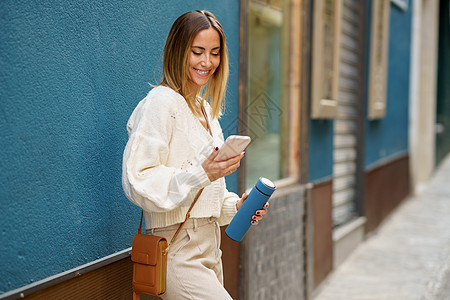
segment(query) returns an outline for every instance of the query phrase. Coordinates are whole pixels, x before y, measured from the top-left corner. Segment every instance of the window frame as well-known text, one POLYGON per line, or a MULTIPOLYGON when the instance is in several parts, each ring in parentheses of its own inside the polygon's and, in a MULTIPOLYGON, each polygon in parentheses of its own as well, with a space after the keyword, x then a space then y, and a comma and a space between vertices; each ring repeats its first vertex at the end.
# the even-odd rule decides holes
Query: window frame
POLYGON ((372 1, 371 33, 370 34, 370 50, 369 73, 369 87, 368 114, 367 116, 369 120, 374 120, 381 119, 386 115, 387 97, 387 80, 389 31, 390 0, 372 1), (380 4, 385 5, 380 8, 380 4))
MULTIPOLYGON (((307 19, 303 15, 309 7, 304 4, 308 1, 298 0, 287 0, 288 10, 289 14, 286 18, 286 22, 283 26, 288 28, 288 37, 289 43, 288 50, 283 52, 283 56, 282 60, 289 60, 288 68, 285 72, 289 82, 280 87, 283 93, 287 93, 285 99, 289 102, 286 107, 288 111, 289 117, 288 122, 283 122, 282 127, 287 130, 281 134, 281 138, 283 145, 289 145, 286 147, 282 147, 281 154, 289 160, 281 165, 283 169, 281 179, 274 181, 278 188, 294 184, 299 183, 300 179, 307 181, 307 150, 307 146, 302 146, 307 138, 308 132, 308 122, 304 112, 308 110, 308 103, 302 100, 309 92, 309 88, 301 88, 305 81, 305 69, 310 67, 306 64, 301 63, 309 53, 302 44, 302 40, 307 37, 305 32, 306 24, 304 24, 307 19)), ((248 103, 248 73, 249 37, 248 26, 249 0, 241 0, 241 7, 245 8, 245 12, 241 12, 240 39, 239 110, 239 121, 238 133, 245 135, 247 131, 246 124, 247 115, 245 109, 248 103)), ((240 172, 238 173, 239 193, 246 192, 246 165, 245 160, 241 162, 240 172)))
POLYGON ((314 0, 313 17, 313 25, 312 66, 311 113, 311 119, 333 119, 337 116, 339 80, 340 45, 341 33, 341 21, 342 1, 332 1, 333 5, 333 47, 333 58, 331 76, 325 76, 324 64, 325 54, 324 34, 325 18, 323 15, 326 0, 314 0), (323 87, 323 83, 327 78, 331 78, 331 82, 327 82, 331 87, 331 97, 326 97, 323 87))

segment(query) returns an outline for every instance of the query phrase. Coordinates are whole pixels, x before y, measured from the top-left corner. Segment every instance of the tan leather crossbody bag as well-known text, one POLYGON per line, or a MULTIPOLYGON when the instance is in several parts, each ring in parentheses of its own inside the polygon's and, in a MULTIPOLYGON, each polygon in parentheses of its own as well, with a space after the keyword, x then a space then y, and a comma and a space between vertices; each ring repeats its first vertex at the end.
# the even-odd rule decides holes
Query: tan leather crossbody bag
POLYGON ((150 235, 141 233, 143 213, 142 210, 138 233, 133 237, 131 259, 133 263, 133 279, 132 283, 133 289, 133 300, 140 300, 140 293, 146 293, 158 296, 165 295, 166 287, 167 254, 171 245, 187 220, 194 205, 197 201, 203 189, 203 187, 197 194, 193 202, 188 210, 184 221, 179 226, 169 244, 164 237, 150 235))

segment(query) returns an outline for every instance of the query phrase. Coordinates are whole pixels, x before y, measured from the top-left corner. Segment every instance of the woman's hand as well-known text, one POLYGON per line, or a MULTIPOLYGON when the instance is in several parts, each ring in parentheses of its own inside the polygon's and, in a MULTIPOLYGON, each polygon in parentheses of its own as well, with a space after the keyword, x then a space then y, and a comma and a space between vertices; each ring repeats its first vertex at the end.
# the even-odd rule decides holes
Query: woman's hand
POLYGON ((241 154, 224 161, 214 161, 215 157, 219 154, 219 148, 216 147, 212 154, 207 158, 205 160, 202 164, 202 166, 206 173, 210 181, 212 182, 218 179, 231 174, 240 166, 240 161, 244 156, 245 152, 242 152, 241 154))
MULTIPOLYGON (((268 203, 267 201, 262 210, 257 210, 255 214, 255 215, 252 216, 252 219, 251 224, 254 225, 258 224, 258 221, 262 220, 263 216, 264 215, 266 214, 268 210, 267 210, 269 206, 269 201, 268 203)), ((239 210, 242 205, 247 197, 248 197, 248 194, 244 193, 241 198, 241 199, 237 201, 236 205, 236 209, 239 210)))

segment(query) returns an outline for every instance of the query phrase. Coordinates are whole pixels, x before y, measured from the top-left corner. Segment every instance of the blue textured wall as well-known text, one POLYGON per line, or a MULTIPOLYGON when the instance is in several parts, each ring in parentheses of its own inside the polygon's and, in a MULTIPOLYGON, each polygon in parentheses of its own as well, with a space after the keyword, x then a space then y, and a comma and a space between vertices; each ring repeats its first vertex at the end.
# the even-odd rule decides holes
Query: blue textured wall
POLYGON ((408 151, 409 102, 410 52, 411 41, 412 1, 409 1, 409 5, 408 10, 404 11, 391 3, 390 18, 388 64, 387 93, 387 101, 386 116, 379 120, 366 122, 365 143, 365 166, 368 167, 373 164, 388 157, 408 151))
POLYGON ((309 181, 313 182, 326 179, 331 178, 333 171, 333 140, 334 132, 333 121, 327 120, 311 120, 309 126, 309 177, 309 181))
MULTIPOLYGON (((121 186, 121 160, 127 137, 125 126, 128 118, 137 103, 145 96, 149 89, 147 82, 158 83, 160 76, 161 54, 166 36, 174 19, 186 11, 201 8, 211 10, 223 24, 228 38, 231 67, 227 112, 223 122, 233 122, 237 109, 239 30, 239 1, 228 2, 210 1, 74 1, 27 1, 5 0, 0 2, 0 198, 1 254, 0 277, 0 294, 130 247, 131 239, 137 228, 140 210, 124 197, 121 186)), ((236 188, 236 179, 229 181, 232 190, 236 188)))

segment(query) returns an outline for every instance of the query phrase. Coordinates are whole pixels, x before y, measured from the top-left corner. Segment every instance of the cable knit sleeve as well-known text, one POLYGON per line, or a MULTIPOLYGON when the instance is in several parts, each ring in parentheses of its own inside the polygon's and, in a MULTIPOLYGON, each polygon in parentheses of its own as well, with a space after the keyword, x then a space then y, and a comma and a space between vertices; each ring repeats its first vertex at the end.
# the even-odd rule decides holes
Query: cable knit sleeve
POLYGON ((181 206, 189 206, 198 191, 209 184, 210 182, 201 164, 192 167, 188 172, 179 168, 167 166, 171 138, 175 121, 172 117, 177 108, 175 101, 170 99, 170 95, 164 97, 152 95, 147 97, 139 103, 129 120, 128 125, 129 139, 125 148, 123 159, 122 182, 125 193, 128 199, 148 212, 167 212, 181 206))
POLYGON ((222 226, 229 224, 233 218, 237 211, 236 206, 237 201, 241 198, 236 194, 231 192, 230 193, 227 189, 225 192, 224 199, 220 216, 218 220, 219 225, 222 226))

